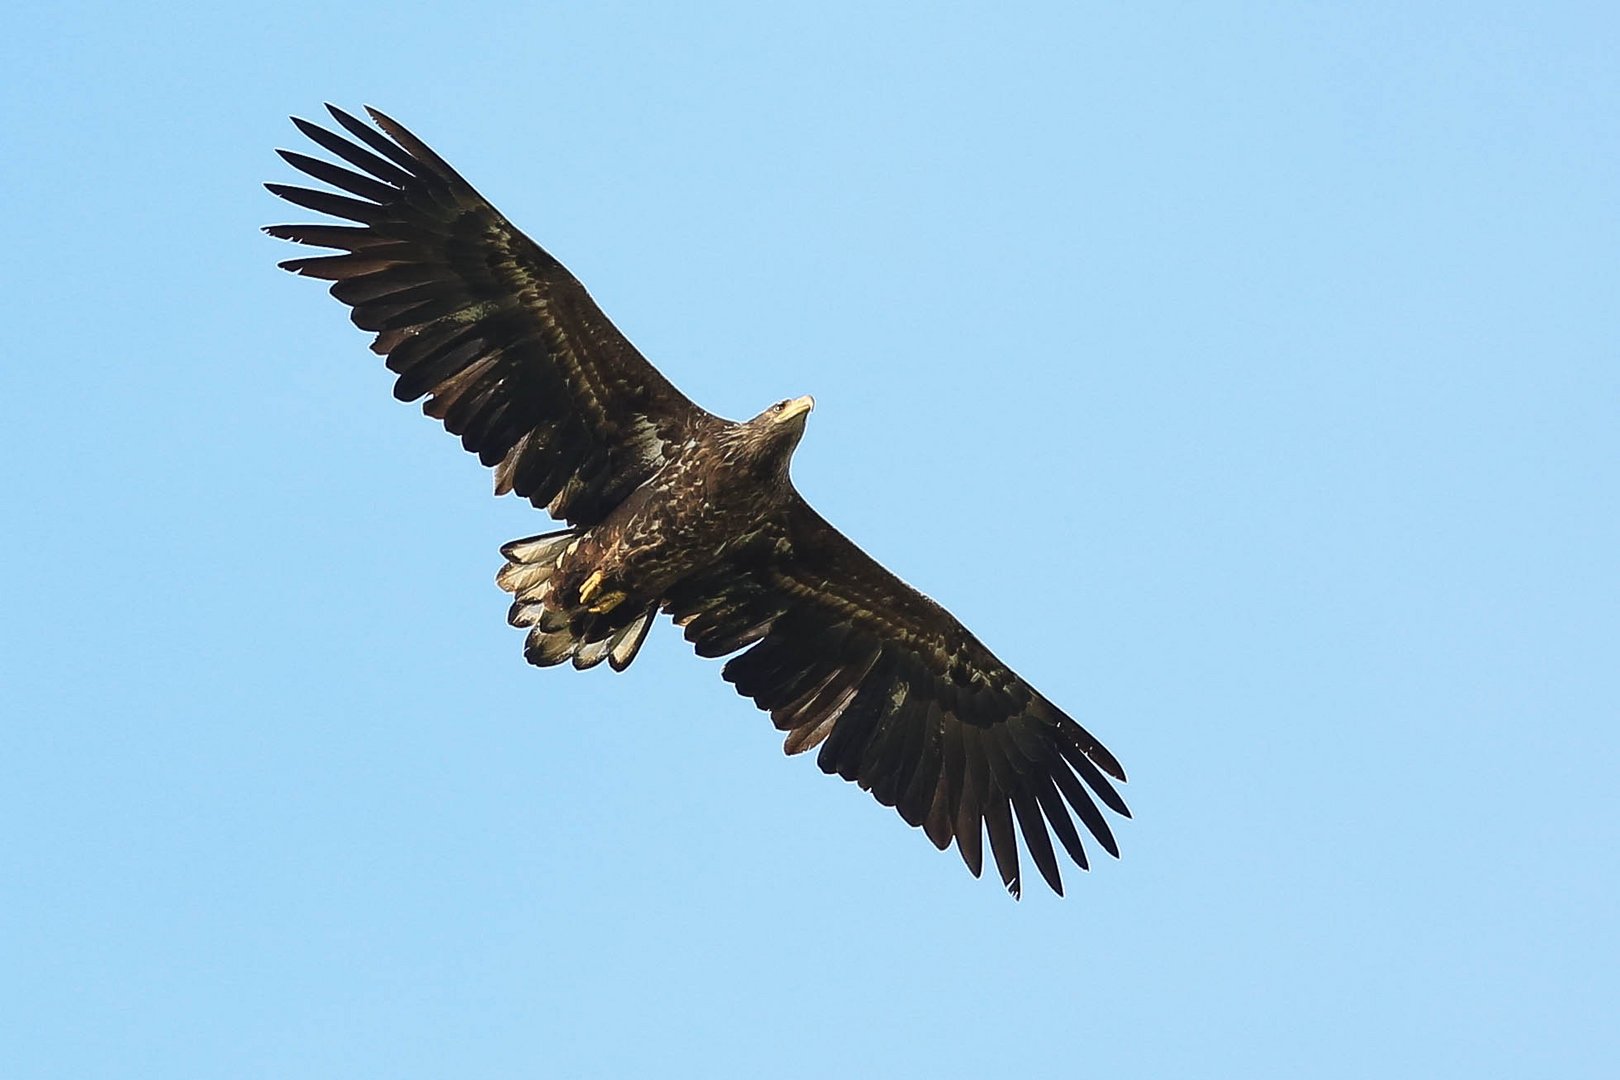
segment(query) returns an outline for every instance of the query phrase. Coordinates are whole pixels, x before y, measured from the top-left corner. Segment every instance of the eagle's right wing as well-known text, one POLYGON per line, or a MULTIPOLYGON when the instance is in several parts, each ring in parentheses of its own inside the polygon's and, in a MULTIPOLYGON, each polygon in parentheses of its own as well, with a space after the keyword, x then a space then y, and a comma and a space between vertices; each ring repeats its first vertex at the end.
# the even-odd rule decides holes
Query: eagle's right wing
POLYGON ((1021 885, 1014 816, 1028 852, 1050 887, 1063 892, 1048 826, 1079 867, 1088 861, 1073 818, 1078 818, 1101 846, 1117 857, 1117 845, 1097 802, 1127 817, 1128 809, 1108 778, 1126 779, 1118 761, 1098 740, 1007 667, 944 608, 900 580, 825 521, 795 493, 781 526, 722 565, 673 589, 665 605, 701 656, 721 656, 751 646, 726 664, 723 676, 771 716, 793 754, 819 746, 819 768, 860 784, 944 849, 953 842, 972 873, 980 874, 985 834, 1004 885, 1017 896, 1021 885))
POLYGON ((293 122, 313 141, 355 168, 346 168, 291 151, 279 151, 294 167, 346 193, 268 183, 268 189, 289 202, 357 224, 301 224, 268 226, 270 236, 344 252, 282 263, 288 271, 332 281, 331 294, 350 306, 355 324, 377 334, 372 349, 386 356, 402 401, 430 395, 423 407, 496 472, 497 493, 513 491, 574 524, 593 525, 663 465, 676 446, 716 421, 664 378, 613 325, 565 267, 512 225, 443 160, 402 126, 373 109, 369 114, 387 137, 349 114, 327 106, 351 139, 297 118, 293 122))

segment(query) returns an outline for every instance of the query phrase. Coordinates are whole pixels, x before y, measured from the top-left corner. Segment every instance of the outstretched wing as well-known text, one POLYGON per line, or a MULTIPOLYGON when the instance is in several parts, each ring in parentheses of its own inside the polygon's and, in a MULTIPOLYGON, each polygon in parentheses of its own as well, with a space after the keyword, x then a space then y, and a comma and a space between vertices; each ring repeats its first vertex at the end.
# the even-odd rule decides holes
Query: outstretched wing
POLYGON ((672 449, 714 420, 658 373, 614 326, 565 267, 513 226, 430 148, 381 112, 369 110, 380 132, 339 109, 327 106, 350 139, 295 117, 299 130, 353 169, 291 151, 279 151, 291 165, 345 194, 280 184, 265 186, 291 203, 355 223, 280 225, 265 228, 271 236, 344 252, 281 263, 289 271, 334 282, 330 293, 351 307, 355 325, 378 334, 372 346, 398 375, 394 394, 406 402, 428 395, 423 407, 496 472, 496 494, 514 491, 572 524, 593 525, 664 464, 672 449))
POLYGON ((946 610, 892 575, 796 496, 783 524, 725 566, 673 590, 666 605, 700 655, 715 657, 753 646, 727 663, 722 674, 788 733, 784 749, 795 754, 819 745, 820 769, 859 783, 944 850, 953 842, 975 877, 982 869, 982 837, 987 834, 1001 879, 1016 897, 1021 886, 1014 817, 1030 856, 1053 891, 1063 891, 1049 828, 1080 868, 1089 865, 1074 818, 1113 856, 1119 850, 1097 802, 1128 818, 1129 811, 1107 776, 1124 781, 1124 772, 1107 748, 1002 663, 946 610))

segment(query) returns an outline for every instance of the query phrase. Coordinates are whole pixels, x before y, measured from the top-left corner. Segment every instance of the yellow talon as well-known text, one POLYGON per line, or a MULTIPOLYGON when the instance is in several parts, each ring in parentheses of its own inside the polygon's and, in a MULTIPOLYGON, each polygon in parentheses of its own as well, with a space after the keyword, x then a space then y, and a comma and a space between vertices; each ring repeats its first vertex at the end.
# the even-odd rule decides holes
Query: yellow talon
POLYGON ((613 591, 600 594, 596 601, 588 606, 589 611, 596 614, 603 614, 611 610, 627 598, 627 594, 619 591, 613 591))
POLYGON ((587 603, 592 595, 600 586, 604 577, 602 570, 597 570, 590 575, 580 588, 579 593, 580 603, 587 603))

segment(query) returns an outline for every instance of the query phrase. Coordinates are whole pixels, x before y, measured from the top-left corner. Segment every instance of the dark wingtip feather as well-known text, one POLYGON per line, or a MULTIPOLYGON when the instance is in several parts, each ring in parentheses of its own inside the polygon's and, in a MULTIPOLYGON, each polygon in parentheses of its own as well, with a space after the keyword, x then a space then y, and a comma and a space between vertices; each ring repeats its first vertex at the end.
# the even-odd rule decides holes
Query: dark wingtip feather
POLYGON ((409 151, 369 125, 329 102, 326 107, 333 118, 354 137, 371 149, 394 163, 413 177, 426 182, 422 171, 424 163, 413 157, 409 151))
POLYGON ((403 125, 376 107, 368 104, 363 106, 364 111, 374 124, 385 131, 389 136, 399 140, 399 133, 409 134, 403 125))
POLYGON ((363 122, 336 104, 326 101, 323 106, 334 119, 347 128, 354 124, 364 126, 363 122))
POLYGON ((1112 754, 1099 744, 1094 744, 1087 751, 1088 755, 1099 768, 1113 778, 1123 783, 1128 782, 1127 776, 1122 766, 1112 754))
POLYGON ((374 107, 366 106, 366 111, 372 120, 383 132, 416 161, 424 165, 443 182, 455 188, 470 187, 451 165, 406 127, 374 107))
POLYGON ((1117 813, 1129 819, 1130 813, 1127 804, 1091 761, 1088 757, 1080 756, 1070 760, 1076 771, 1104 804, 1117 813))
POLYGON ((293 185, 272 182, 264 185, 271 193, 289 202, 307 209, 363 224, 372 224, 383 209, 378 204, 338 195, 326 191, 293 185))
POLYGON ((370 176, 349 170, 298 151, 277 148, 276 153, 291 166, 308 175, 349 193, 380 204, 385 204, 396 200, 401 194, 400 189, 370 176))
POLYGON ((375 178, 398 189, 405 189, 412 181, 412 175, 390 162, 366 149, 357 143, 309 121, 293 118, 298 130, 313 142, 375 178))
POLYGON ((1077 744, 1086 755, 1101 770, 1122 783, 1127 782, 1127 776, 1121 764, 1109 750, 1087 730, 1077 724, 1077 744))
POLYGON ((1089 870, 1089 863, 1084 846, 1073 821, 1052 779, 1046 776, 1037 776, 1033 785, 1033 793, 1042 813, 1073 862, 1083 871, 1089 870))
POLYGON ((984 820, 993 859, 1005 886, 1017 898, 1021 893, 1021 870, 1010 805, 1004 792, 994 787, 985 807, 984 820))
POLYGON ((1061 873, 1046 825, 1033 792, 1026 789, 1021 789, 1014 793, 1013 808, 1019 829, 1025 840, 1025 845, 1043 878, 1051 889, 1060 897, 1064 895, 1061 873))

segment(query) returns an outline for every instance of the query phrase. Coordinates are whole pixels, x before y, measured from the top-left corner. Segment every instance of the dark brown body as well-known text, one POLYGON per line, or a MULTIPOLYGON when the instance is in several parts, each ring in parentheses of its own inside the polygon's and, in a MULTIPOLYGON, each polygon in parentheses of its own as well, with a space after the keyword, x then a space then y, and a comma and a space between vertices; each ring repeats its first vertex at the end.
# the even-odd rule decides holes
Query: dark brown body
POLYGON ((582 529, 514 542, 503 549, 510 562, 496 580, 516 596, 508 621, 531 629, 526 656, 542 666, 568 659, 582 669, 607 659, 621 671, 633 658, 651 618, 682 585, 771 549, 774 539, 786 536, 794 493, 786 473, 813 401, 802 398, 780 402, 745 424, 711 419, 707 436, 680 444, 663 467, 595 524, 582 529))
POLYGON ((683 451, 653 478, 634 492, 599 524, 584 532, 555 575, 552 596, 565 605, 606 610, 606 599, 621 594, 628 601, 659 602, 680 580, 725 561, 737 548, 753 544, 786 513, 788 488, 761 484, 752 478, 758 467, 750 439, 736 438, 723 442, 699 442, 683 451), (589 598, 581 602, 580 588, 596 574, 602 575, 589 598))

